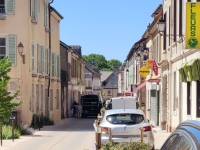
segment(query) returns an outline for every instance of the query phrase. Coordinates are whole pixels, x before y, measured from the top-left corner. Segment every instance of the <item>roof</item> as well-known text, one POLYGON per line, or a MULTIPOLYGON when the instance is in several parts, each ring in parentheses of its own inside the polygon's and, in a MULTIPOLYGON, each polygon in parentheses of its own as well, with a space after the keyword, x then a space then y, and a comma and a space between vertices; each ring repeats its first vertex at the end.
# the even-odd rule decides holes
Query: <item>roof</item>
POLYGON ((155 11, 153 12, 151 16, 153 17, 158 14, 162 11, 162 4, 159 4, 155 11))
POLYGON ((89 71, 95 74, 99 74, 100 76, 101 72, 100 74, 98 67, 96 66, 91 65, 88 61, 85 66, 89 71), (96 69, 93 69, 94 68, 96 69))
POLYGON ((50 6, 50 10, 53 11, 62 19, 64 18, 54 7, 50 6))
POLYGON ((103 81, 107 79, 113 72, 114 71, 101 71, 101 81, 103 81))

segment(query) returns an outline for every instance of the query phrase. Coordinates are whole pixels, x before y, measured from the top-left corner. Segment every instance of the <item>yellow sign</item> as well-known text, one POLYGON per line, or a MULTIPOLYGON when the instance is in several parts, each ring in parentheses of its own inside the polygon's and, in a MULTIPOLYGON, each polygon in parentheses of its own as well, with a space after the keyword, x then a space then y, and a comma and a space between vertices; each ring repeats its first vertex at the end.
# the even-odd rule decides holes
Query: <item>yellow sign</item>
POLYGON ((200 2, 187 2, 186 5, 186 41, 185 39, 186 43, 185 42, 186 46, 186 49, 196 49, 200 48, 200 18, 199 20, 200 16, 200 2))
POLYGON ((141 76, 145 78, 150 72, 148 67, 146 66, 142 66, 144 67, 140 68, 139 73, 141 76))
POLYGON ((147 65, 146 66, 150 69, 151 69, 153 65, 153 61, 155 60, 151 59, 148 59, 147 61, 147 65))

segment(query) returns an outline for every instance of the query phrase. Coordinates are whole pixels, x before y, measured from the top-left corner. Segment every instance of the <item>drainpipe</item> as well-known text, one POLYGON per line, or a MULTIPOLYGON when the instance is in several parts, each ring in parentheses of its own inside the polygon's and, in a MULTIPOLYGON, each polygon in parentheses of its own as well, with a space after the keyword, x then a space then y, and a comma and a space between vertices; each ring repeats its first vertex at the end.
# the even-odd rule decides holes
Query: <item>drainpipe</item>
POLYGON ((47 109, 47 116, 50 117, 49 114, 49 108, 50 94, 50 86, 51 80, 50 75, 51 69, 50 65, 51 67, 50 63, 51 65, 51 11, 53 10, 50 10, 50 4, 53 3, 54 0, 51 0, 48 5, 49 15, 49 72, 48 76, 49 74, 48 87, 48 94, 47 109))

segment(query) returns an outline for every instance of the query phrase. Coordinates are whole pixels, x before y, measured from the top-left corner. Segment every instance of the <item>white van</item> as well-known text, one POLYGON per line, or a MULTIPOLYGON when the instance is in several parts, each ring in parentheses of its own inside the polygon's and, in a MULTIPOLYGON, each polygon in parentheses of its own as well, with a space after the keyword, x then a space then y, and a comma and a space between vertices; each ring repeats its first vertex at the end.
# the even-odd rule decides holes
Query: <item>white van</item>
POLYGON ((138 102, 136 97, 132 97, 128 96, 129 97, 123 96, 125 97, 115 97, 110 99, 109 102, 110 100, 108 107, 107 105, 107 109, 137 109, 138 107, 138 102))

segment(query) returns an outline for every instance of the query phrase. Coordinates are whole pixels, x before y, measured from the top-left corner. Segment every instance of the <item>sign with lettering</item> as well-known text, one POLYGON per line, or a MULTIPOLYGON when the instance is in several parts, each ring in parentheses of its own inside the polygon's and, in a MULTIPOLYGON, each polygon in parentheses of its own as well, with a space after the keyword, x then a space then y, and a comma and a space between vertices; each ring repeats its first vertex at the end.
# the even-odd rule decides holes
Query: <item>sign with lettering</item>
POLYGON ((147 63, 147 67, 151 69, 153 65, 153 61, 155 60, 152 59, 148 59, 146 65, 147 63))
POLYGON ((185 46, 186 44, 186 49, 199 49, 200 47, 200 18, 199 20, 200 16, 200 3, 198 2, 187 2, 186 5, 186 38, 185 42, 186 40, 185 46))
POLYGON ((156 62, 154 60, 153 63, 152 69, 157 77, 158 74, 158 67, 156 62))
POLYGON ((145 78, 150 72, 148 67, 146 66, 142 66, 144 67, 140 68, 139 73, 141 76, 145 78))

